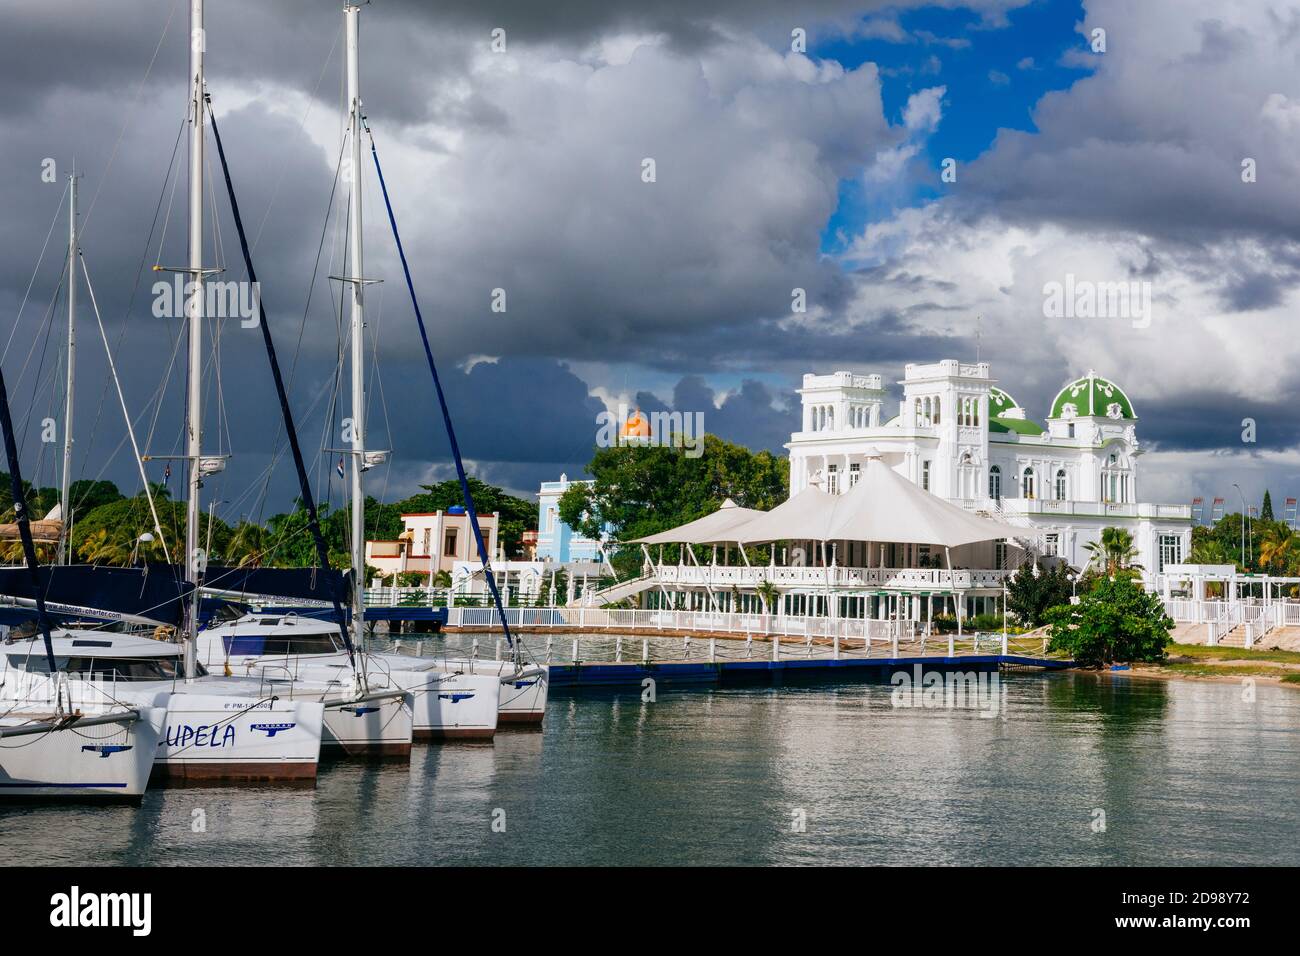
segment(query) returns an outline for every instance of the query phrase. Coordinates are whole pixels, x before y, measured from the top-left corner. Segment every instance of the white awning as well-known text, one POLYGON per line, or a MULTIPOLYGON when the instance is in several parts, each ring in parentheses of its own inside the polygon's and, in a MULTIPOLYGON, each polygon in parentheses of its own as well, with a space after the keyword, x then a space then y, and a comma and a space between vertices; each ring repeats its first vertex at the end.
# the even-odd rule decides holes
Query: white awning
POLYGON ((919 487, 890 468, 879 457, 868 455, 856 485, 844 495, 831 494, 811 485, 771 511, 763 512, 737 507, 729 500, 716 512, 685 525, 631 542, 646 544, 684 543, 695 544, 731 543, 756 544, 786 540, 834 541, 838 540, 920 544, 954 547, 984 541, 1035 536, 1036 530, 974 514, 919 487))
POLYGON ((770 511, 760 513, 753 520, 733 530, 729 540, 741 543, 752 544, 784 540, 828 540, 832 537, 829 532, 838 498, 814 486, 810 486, 770 511))
POLYGON ((754 509, 739 507, 728 497, 716 512, 675 528, 628 542, 650 545, 683 543, 692 544, 706 544, 736 541, 730 534, 734 529, 765 513, 754 509))
POLYGON ((827 529, 827 540, 845 540, 924 544, 952 547, 1002 538, 1026 537, 1035 534, 1034 529, 1013 525, 974 514, 921 488, 890 468, 879 458, 869 457, 865 462, 859 480, 851 490, 837 499, 832 519, 827 529))

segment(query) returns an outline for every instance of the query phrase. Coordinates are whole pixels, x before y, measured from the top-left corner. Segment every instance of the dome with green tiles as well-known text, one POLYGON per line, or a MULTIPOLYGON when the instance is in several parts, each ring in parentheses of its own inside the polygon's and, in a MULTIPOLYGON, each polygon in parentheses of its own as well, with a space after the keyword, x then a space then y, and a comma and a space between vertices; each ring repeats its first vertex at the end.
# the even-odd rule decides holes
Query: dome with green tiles
POLYGON ((1018 402, 1007 392, 1000 388, 994 386, 989 389, 989 414, 991 418, 1002 416, 1009 410, 1020 407, 1018 402))
POLYGON ((1137 418, 1130 400, 1118 385, 1089 371, 1087 375, 1065 386, 1057 395, 1052 404, 1049 418, 1066 420, 1085 417, 1103 417, 1118 420, 1133 420, 1137 418))

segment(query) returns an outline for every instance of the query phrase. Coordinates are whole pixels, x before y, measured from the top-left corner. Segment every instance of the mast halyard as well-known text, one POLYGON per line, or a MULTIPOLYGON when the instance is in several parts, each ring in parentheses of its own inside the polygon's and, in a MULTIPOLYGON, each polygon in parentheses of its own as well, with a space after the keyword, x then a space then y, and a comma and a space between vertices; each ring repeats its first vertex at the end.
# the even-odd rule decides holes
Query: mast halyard
POLYGON ((204 55, 205 51, 204 0, 191 0, 189 37, 190 127, 188 197, 188 255, 186 312, 188 329, 187 434, 186 450, 188 469, 186 512, 186 579, 195 586, 184 642, 184 675, 187 682, 195 679, 200 580, 202 575, 199 527, 202 451, 202 326, 204 297, 203 246, 204 213, 203 204, 205 125, 204 92, 204 55))
POLYGON ((353 589, 352 600, 354 631, 364 649, 364 575, 364 501, 363 472, 365 467, 364 324, 364 286, 361 169, 361 109, 359 67, 359 5, 350 4, 345 7, 346 45, 346 76, 349 117, 348 131, 351 172, 348 282, 350 286, 351 438, 351 563, 353 571, 353 589))
POLYGON ((60 515, 62 523, 55 563, 61 564, 70 562, 72 524, 71 519, 70 484, 72 454, 75 381, 75 321, 77 290, 77 178, 75 164, 69 178, 70 197, 68 254, 67 261, 67 318, 65 408, 60 503, 60 515))

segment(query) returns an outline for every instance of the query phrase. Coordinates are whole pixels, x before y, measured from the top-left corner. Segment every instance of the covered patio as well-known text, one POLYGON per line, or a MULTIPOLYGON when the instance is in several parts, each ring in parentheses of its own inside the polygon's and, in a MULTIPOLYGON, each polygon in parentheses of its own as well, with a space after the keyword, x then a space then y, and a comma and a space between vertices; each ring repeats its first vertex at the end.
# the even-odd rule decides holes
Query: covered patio
POLYGON ((1035 535, 1035 530, 971 513, 928 492, 894 472, 878 457, 869 457, 858 481, 846 494, 832 495, 812 485, 769 512, 740 508, 728 499, 718 511, 685 525, 636 540, 644 551, 644 606, 679 609, 927 623, 943 613, 956 617, 959 626, 967 615, 993 609, 1021 555, 1034 553, 1024 542, 1035 535), (663 545, 682 545, 677 563, 664 563, 663 545), (765 548, 767 562, 752 562, 750 550, 765 548), (707 562, 700 560, 696 552, 699 547, 711 547, 707 562))

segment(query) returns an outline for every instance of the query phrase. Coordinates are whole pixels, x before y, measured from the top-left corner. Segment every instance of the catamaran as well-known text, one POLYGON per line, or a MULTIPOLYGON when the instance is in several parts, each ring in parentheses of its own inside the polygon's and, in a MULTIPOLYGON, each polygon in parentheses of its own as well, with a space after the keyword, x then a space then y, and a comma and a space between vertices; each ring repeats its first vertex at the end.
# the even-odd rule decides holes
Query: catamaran
POLYGON ((0 797, 140 798, 147 786, 168 712, 165 706, 135 706, 117 699, 93 683, 79 680, 60 669, 54 652, 26 505, 4 375, 0 368, 0 418, 15 516, 43 643, 45 674, 19 681, 7 673, 0 676, 0 797))
MULTIPOLYGON (((543 665, 530 666, 515 659, 500 661, 369 653, 372 672, 382 673, 398 684, 412 690, 418 681, 412 676, 443 672, 446 677, 432 698, 416 700, 416 739, 481 735, 478 731, 488 726, 484 715, 472 716, 464 712, 479 709, 457 706, 474 699, 484 704, 495 697, 497 710, 496 724, 541 724, 549 691, 549 670, 543 665), (482 691, 494 681, 500 687, 497 694, 482 691), (454 716, 452 724, 439 721, 454 716)), ((337 667, 344 663, 343 649, 336 640, 337 631, 326 622, 306 616, 251 611, 235 619, 213 625, 199 633, 199 658, 209 670, 229 666, 239 673, 254 673, 266 668, 283 668, 300 674, 305 665, 337 667)))
MULTIPOLYGON (((52 649, 58 672, 77 677, 87 685, 101 688, 106 698, 130 705, 165 709, 166 728, 157 743, 152 776, 155 781, 314 781, 322 748, 323 686, 299 690, 298 699, 280 697, 282 689, 263 680, 208 679, 204 672, 187 685, 183 679, 183 651, 178 644, 137 635, 86 629, 63 629, 52 631, 52 649)), ((6 643, 0 663, 0 684, 36 689, 49 679, 49 664, 35 637, 6 643)))

